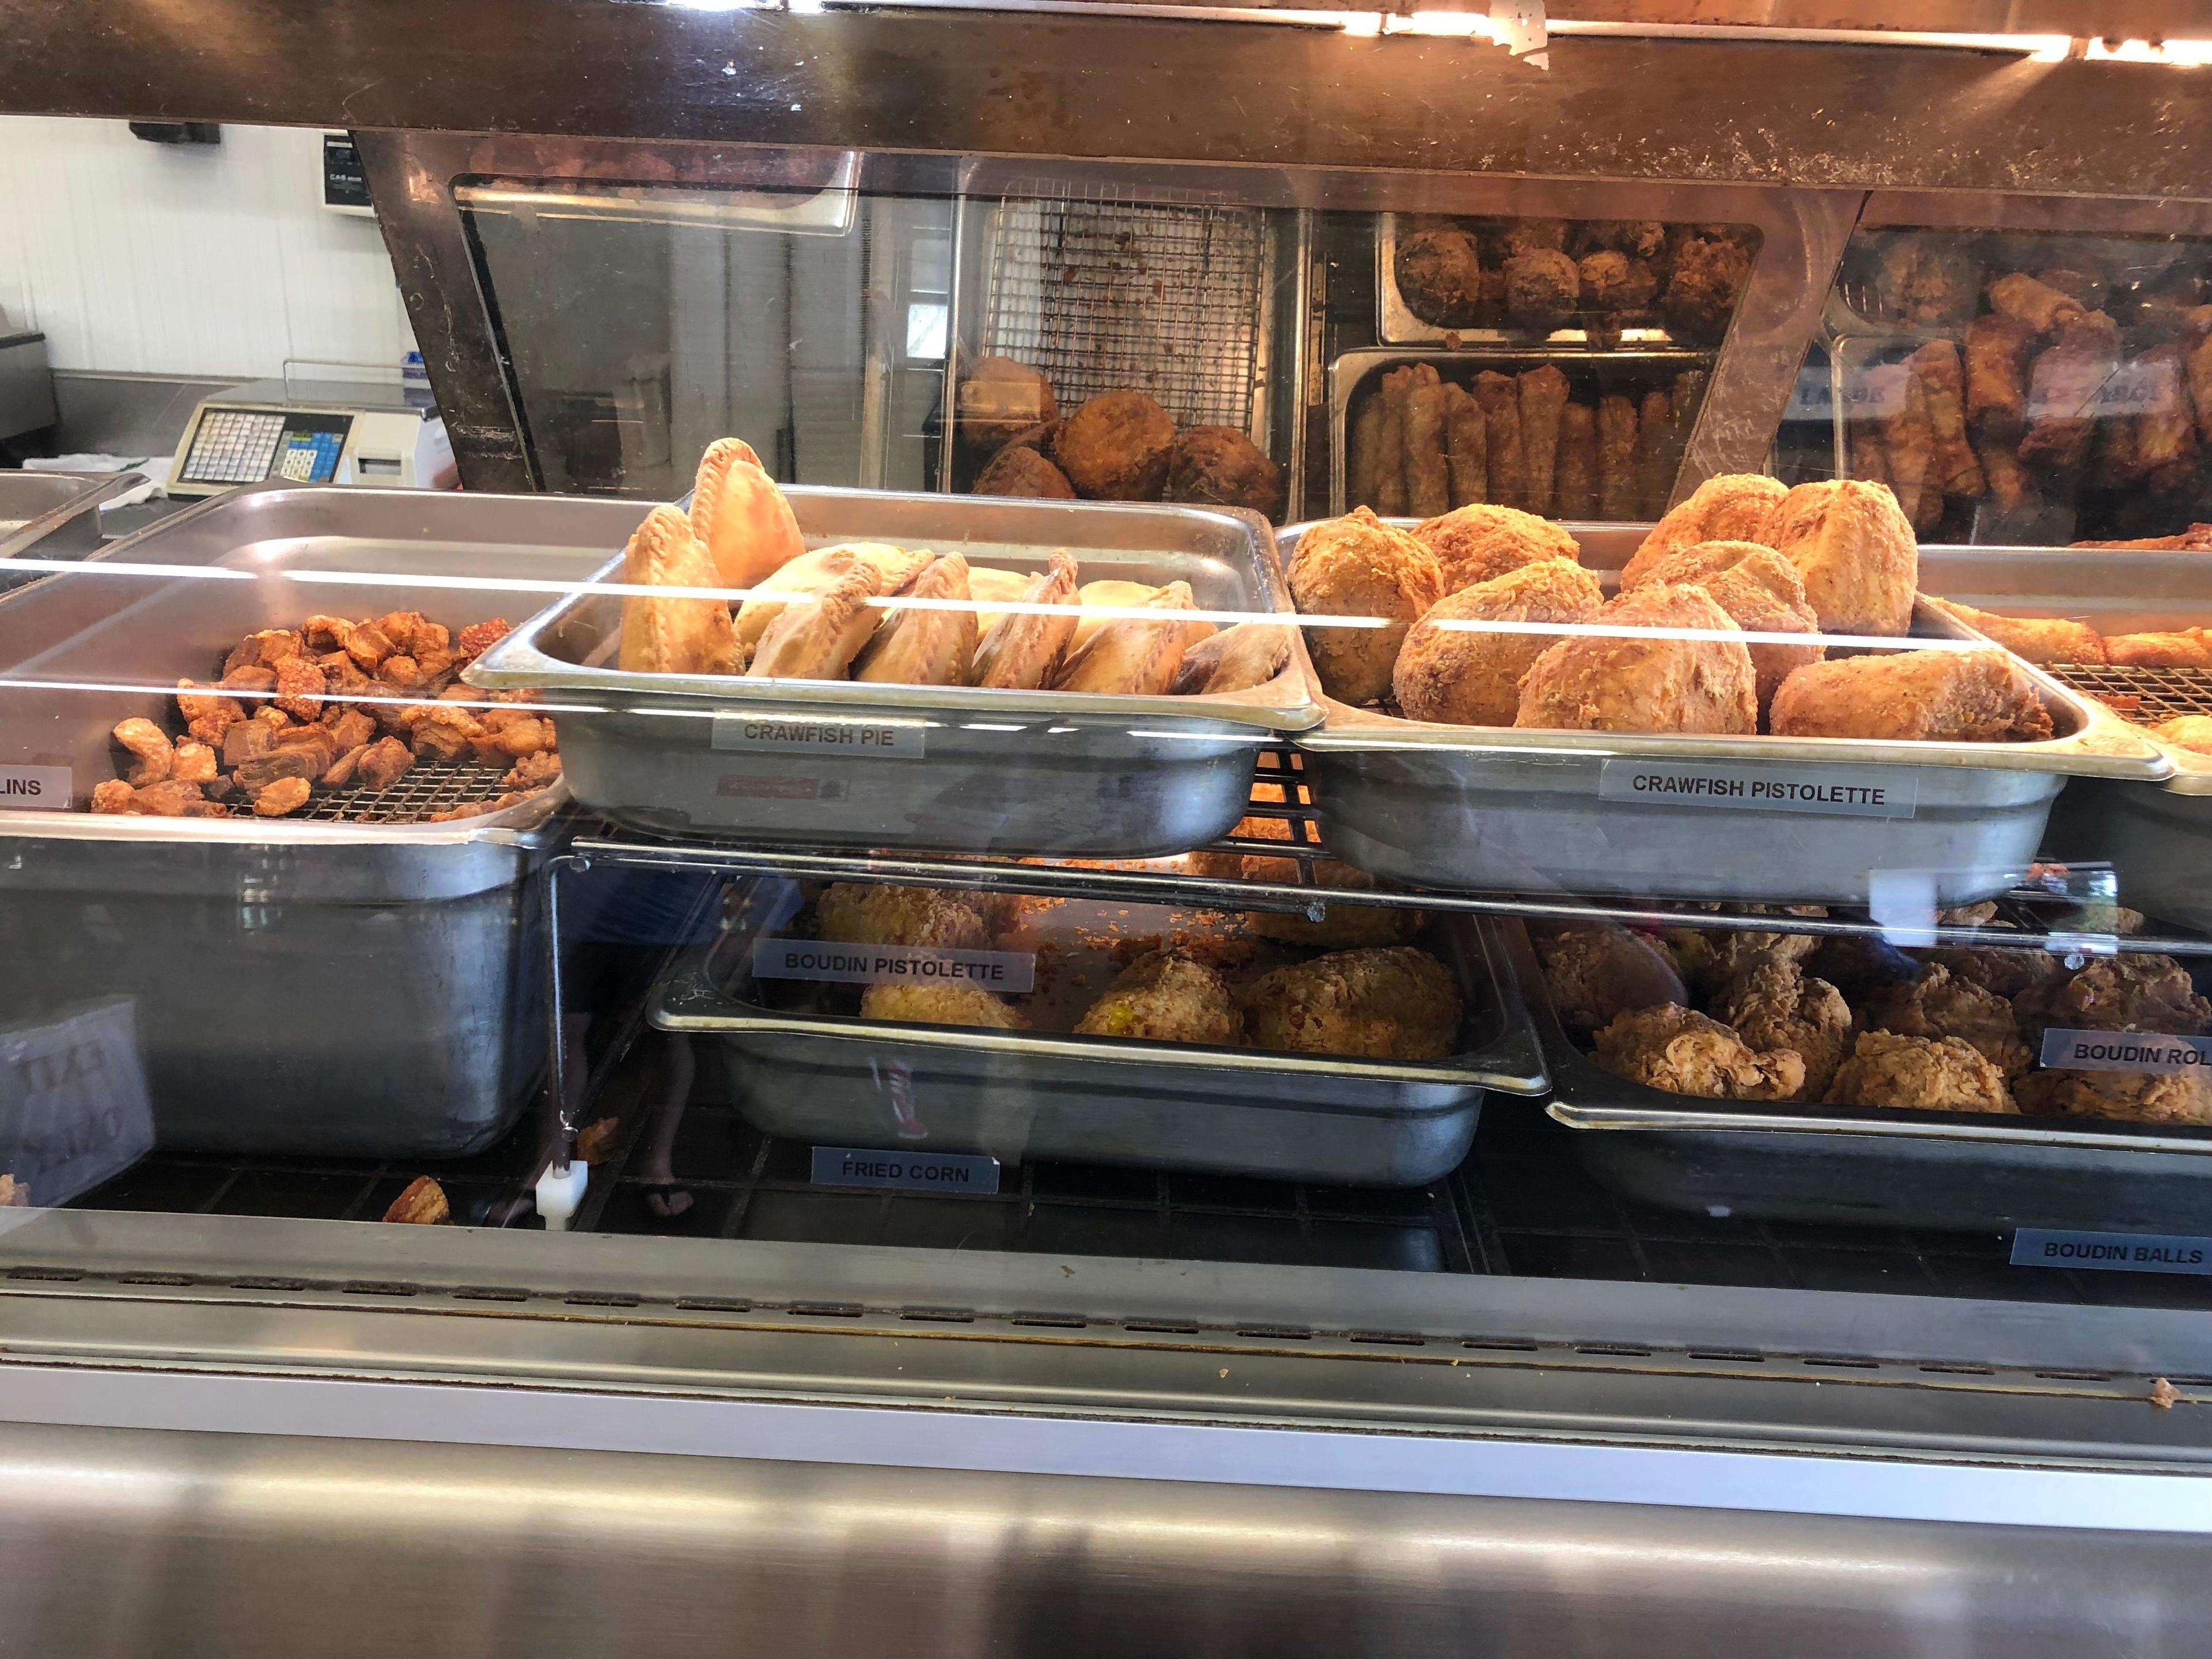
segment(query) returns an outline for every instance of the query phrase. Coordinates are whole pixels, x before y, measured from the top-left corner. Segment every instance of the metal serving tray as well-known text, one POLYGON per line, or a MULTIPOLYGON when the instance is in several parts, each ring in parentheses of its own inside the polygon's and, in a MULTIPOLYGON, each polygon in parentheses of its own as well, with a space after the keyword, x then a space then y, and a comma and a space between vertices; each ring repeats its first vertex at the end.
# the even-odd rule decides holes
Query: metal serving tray
MULTIPOLYGON (((0 562, 27 556, 40 559, 77 559, 99 550, 101 541, 100 506, 145 483, 140 473, 81 473, 0 470, 0 562)), ((0 565, 0 591, 6 591, 48 573, 0 565)))
MULTIPOLYGON (((1573 349, 1588 345, 1588 331, 1581 327, 1563 328, 1541 337, 1528 330, 1474 327, 1449 329, 1422 320, 1406 303, 1395 278, 1395 256, 1403 215, 1387 211, 1380 216, 1376 245, 1377 339, 1385 345, 1413 345, 1455 343, 1470 346, 1498 344, 1573 349)), ((1671 336, 1662 327, 1625 330, 1622 339, 1637 346, 1672 344, 1671 336)))
MULTIPOLYGON (((12 1024, 95 998, 131 998, 161 1145, 193 1150, 377 1158, 459 1156, 491 1142, 512 1123, 544 1060, 542 924, 532 879, 564 793, 556 787, 505 812, 441 825, 162 819, 37 811, 0 811, 0 1002, 12 1024)), ((452 625, 508 613, 587 576, 635 523, 636 507, 617 501, 261 485, 217 496, 0 604, 0 761, 67 767, 77 804, 112 772, 108 729, 130 714, 161 719, 179 675, 204 676, 224 648, 257 628, 294 625, 317 611, 360 616, 411 606, 452 625)))
MULTIPOLYGON (((1243 815, 1255 752, 1277 732, 1300 729, 1320 720, 1319 690, 1298 629, 1285 671, 1261 688, 1207 696, 1157 697, 627 672, 605 665, 619 633, 620 596, 586 590, 558 602, 483 655, 467 675, 478 686, 537 688, 580 708, 561 724, 568 781, 583 804, 646 830, 865 847, 1131 857, 1179 853, 1220 836, 1243 815), (748 722, 871 724, 901 733, 899 751, 860 755, 835 739, 759 740, 748 722)), ((787 488, 810 546, 866 539, 966 554, 971 563, 1038 570, 1054 547, 1074 552, 1085 580, 1188 580, 1202 609, 1223 619, 1291 612, 1265 521, 1255 514, 1222 510, 787 488)), ((619 580, 618 561, 599 572, 599 581, 619 580)))
POLYGON ((1657 1091, 1607 1073, 1569 1038, 1557 1017, 1523 927, 1508 925, 1508 955, 1520 975, 1553 1090, 1548 1115, 1580 1132, 1575 1147, 1582 1164, 1604 1184, 1638 1201, 1699 1214, 1813 1223, 1990 1231, 2027 1226, 2109 1231, 2200 1232, 2212 1204, 2212 1129, 2112 1121, 1703 1099, 1657 1091))
MULTIPOLYGON (((1492 891, 1948 906, 1984 898, 2017 884, 2033 860, 2054 801, 2070 775, 2154 781, 2172 774, 2172 763, 2120 720, 2038 670, 2030 670, 2063 732, 2048 742, 2002 744, 1926 744, 1844 739, 1617 734, 1453 726, 1404 720, 1327 700, 1327 725, 1297 736, 1333 854, 1375 875, 1413 885, 1492 891), (1894 818, 1802 811, 1753 813, 1601 796, 1608 763, 1634 759, 1713 765, 1815 767, 1840 784, 1884 782, 1913 799, 1912 816, 1894 818)), ((1963 637, 1970 632, 1923 604, 1915 629, 1931 636, 1963 637)), ((1278 544, 1286 564, 1305 526, 1282 530, 1278 544)))
MULTIPOLYGON (((1491 923, 1437 916, 1422 941, 1455 972, 1466 1005, 1465 1053, 1445 1062, 1407 1063, 1051 1034, 912 1025, 828 1015, 777 1012, 763 1006, 748 964, 751 940, 799 908, 794 884, 769 877, 756 883, 732 930, 714 946, 691 954, 664 983, 650 1017, 661 1030, 719 1036, 744 1116, 763 1132, 811 1143, 988 1153, 1005 1162, 1057 1159, 1345 1185, 1415 1186, 1439 1178, 1462 1162, 1471 1143, 1485 1090, 1540 1096, 1547 1085, 1500 940, 1491 923)), ((1138 908, 1068 902, 1137 926, 1138 908)))

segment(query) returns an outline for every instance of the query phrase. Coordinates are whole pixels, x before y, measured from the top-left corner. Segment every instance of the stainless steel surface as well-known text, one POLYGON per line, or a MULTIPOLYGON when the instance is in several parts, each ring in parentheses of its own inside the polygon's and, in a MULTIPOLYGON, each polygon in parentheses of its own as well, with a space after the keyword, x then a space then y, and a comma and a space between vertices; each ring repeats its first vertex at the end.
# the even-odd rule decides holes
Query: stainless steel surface
POLYGON ((56 425, 58 411, 45 335, 40 332, 9 332, 4 312, 0 312, 0 440, 10 439, 56 425))
MULTIPOLYGON (((97 550, 101 544, 100 509, 103 504, 145 483, 137 472, 97 474, 0 470, 0 559, 76 559, 97 550)), ((0 592, 46 574, 45 570, 0 566, 0 592)))
MULTIPOLYGON (((1301 638, 1281 675, 1249 691, 1170 698, 640 673, 601 665, 619 627, 620 599, 584 591, 538 615, 482 657, 467 676, 477 685, 535 688, 584 707, 562 719, 563 766, 580 801, 640 828, 839 845, 1136 857, 1182 851, 1222 835, 1243 815, 1254 759, 1273 730, 1302 727, 1318 718, 1317 688, 1301 638), (714 747, 716 722, 750 716, 788 720, 892 719, 920 732, 927 753, 910 758, 836 752, 738 752, 714 747)), ((793 487, 786 492, 811 543, 878 539, 966 554, 972 563, 1036 570, 1051 547, 1074 552, 1088 580, 1109 574, 1153 583, 1189 580, 1201 610, 1259 616, 1291 611, 1263 519, 1224 510, 885 494, 793 487)))
MULTIPOLYGON (((488 1144, 511 1125, 543 1056, 539 911, 533 879, 562 794, 557 788, 500 813, 443 825, 165 819, 31 811, 0 812, 0 912, 8 937, 40 945, 0 954, 0 997, 15 1021, 98 997, 132 998, 160 1141, 166 1146, 337 1156, 458 1155, 488 1144)), ((70 766, 79 801, 112 771, 107 731, 131 714, 160 720, 178 677, 205 676, 228 645, 258 627, 294 626, 317 611, 374 615, 410 605, 450 623, 482 619, 580 581, 635 519, 623 502, 258 486, 212 500, 0 605, 0 733, 6 757, 70 766)))
MULTIPOLYGON (((1349 459, 1352 403, 1378 394, 1377 379, 1393 368, 1409 363, 1429 363, 1447 380, 1467 384, 1482 369, 1495 369, 1510 374, 1550 364, 1567 374, 1574 400, 1594 406, 1601 389, 1610 391, 1624 381, 1636 383, 1638 390, 1667 390, 1680 373, 1712 370, 1715 352, 1663 343, 1626 346, 1613 351, 1557 350, 1540 343, 1501 342, 1460 349, 1377 348, 1346 352, 1329 363, 1327 373, 1330 465, 1329 503, 1339 514, 1362 504, 1351 500, 1349 459)), ((1638 524, 1638 540, 1650 526, 1638 524)))
MULTIPOLYGON (((2061 731, 2049 741, 1996 745, 1757 737, 1696 738, 1456 726, 1408 720, 1330 702, 1324 727, 1299 735, 1329 843, 1337 855, 1376 875, 1415 885, 1522 892, 1866 902, 1878 872, 1908 872, 1928 882, 1938 906, 1974 902, 2013 886, 2032 864, 2053 802, 2069 775, 2154 779, 2171 772, 2170 763, 2100 706, 2031 669, 2061 731), (1878 819, 1806 811, 1759 816, 1734 829, 1727 860, 1712 858, 1712 838, 1731 820, 1714 809, 1598 799, 1604 763, 1621 756, 1737 763, 1770 763, 1909 769, 1917 793, 1912 817, 1878 819)), ((1964 630, 1925 605, 1915 620, 1921 632, 1956 636, 1964 630)), ((1288 526, 1277 538, 1286 562, 1305 526, 1288 526)))
MULTIPOLYGON (((769 879, 753 889, 744 921, 715 945, 690 957, 659 989, 651 1018, 659 1029, 717 1036, 743 1115, 763 1132, 813 1144, 896 1146, 990 1154, 1004 1163, 1056 1159, 1345 1185, 1419 1186, 1449 1173, 1467 1155, 1486 1089, 1534 1096, 1547 1086, 1504 961, 1486 925, 1467 919, 1442 923, 1430 942, 1455 974, 1466 1006, 1465 1050, 1447 1061, 1416 1063, 960 1027, 928 1028, 769 1006, 745 959, 754 939, 797 907, 792 884, 769 879)), ((1104 909, 1079 906, 1054 915, 1053 929, 1111 921, 1104 909)), ((1173 920, 1165 911, 1121 922, 1133 930, 1173 920)))

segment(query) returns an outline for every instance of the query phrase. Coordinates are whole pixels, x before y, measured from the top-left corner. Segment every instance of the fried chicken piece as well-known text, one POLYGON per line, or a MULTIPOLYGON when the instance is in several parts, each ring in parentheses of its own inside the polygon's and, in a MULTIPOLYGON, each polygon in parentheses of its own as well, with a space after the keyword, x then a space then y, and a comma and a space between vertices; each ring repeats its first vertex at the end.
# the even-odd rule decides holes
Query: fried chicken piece
POLYGON ((1959 981, 1971 983, 2014 1002, 2017 1017, 2021 994, 2066 975, 2063 962, 2043 949, 1981 947, 1946 947, 1925 953, 1928 963, 1944 967, 1959 981))
POLYGON ((1934 441, 1927 476, 1927 486, 1947 495, 1977 496, 1985 493, 1988 486, 1966 433, 1962 364, 1957 347, 1947 338, 1924 343, 1905 360, 1923 392, 1925 412, 1934 441))
POLYGON ((2027 1074, 2033 1060, 2011 1002, 1986 988, 1955 975, 1941 965, 1931 965, 1916 981, 1895 987, 1869 1001, 1863 1013, 1867 1030, 1922 1038, 1954 1037, 1967 1042, 2015 1084, 2027 1074))
POLYGON ((1553 644, 1538 656, 1522 679, 1515 726, 1521 728, 1698 733, 1752 733, 1757 731, 1756 674, 1747 647, 1734 640, 1676 638, 1657 630, 1692 629, 1740 634, 1739 627, 1702 588, 1653 585, 1616 598, 1589 619, 1594 623, 1655 631, 1650 635, 1576 636, 1553 644))
POLYGON ((2084 314, 2085 308, 2079 301, 2024 272, 2014 272, 1992 281, 1988 290, 1989 301, 1998 315, 2016 320, 2040 335, 2084 314))
POLYGON ((1596 515, 1599 468, 1595 411, 1589 405, 1571 402, 1561 413, 1559 447, 1554 466, 1554 512, 1560 520, 1586 520, 1596 515))
MULTIPOLYGON (((1164 696, 1173 684, 1187 647, 1188 623, 1121 619, 1104 623, 1079 653, 1070 655, 1054 681, 1055 690, 1146 696, 1164 696)), ((1166 585, 1145 603, 1146 611, 1171 612, 1195 610, 1194 592, 1187 582, 1177 580, 1166 585)))
POLYGON ((1435 555, 1445 592, 1452 592, 1541 561, 1578 561, 1581 549, 1571 535, 1558 524, 1512 507, 1480 503, 1461 507, 1417 526, 1411 534, 1435 555))
POLYGON ((1354 706, 1373 702, 1388 693, 1397 653, 1408 627, 1443 597, 1443 576, 1437 556, 1422 541, 1384 524, 1373 513, 1362 507, 1341 518, 1316 525, 1301 537, 1291 556, 1287 579, 1297 610, 1306 615, 1383 618, 1383 628, 1309 627, 1305 631, 1310 655, 1328 695, 1354 706))
POLYGON ((281 777, 254 793, 252 811, 257 817, 271 817, 289 815, 307 805, 311 796, 311 785, 306 777, 281 777))
POLYGON ((1555 365, 1547 364, 1516 375, 1516 407, 1522 449, 1528 511, 1540 516, 1553 512, 1555 469, 1562 416, 1570 397, 1567 378, 1555 365))
POLYGON ((1703 996, 1712 997, 1769 959, 1802 962, 1814 952, 1821 941, 1816 935, 1747 930, 1722 930, 1696 927, 1662 928, 1662 938, 1680 971, 1703 996))
POLYGON ((1292 654, 1291 628, 1277 623, 1258 622, 1237 624, 1212 634, 1186 650, 1170 691, 1176 695, 1222 694, 1253 689, 1273 682, 1287 666, 1292 654))
POLYGON ((1012 1030, 1028 1029, 1028 1019, 996 994, 977 988, 951 984, 887 982, 869 985, 863 993, 859 1012, 861 1018, 911 1024, 968 1026, 1012 1030))
POLYGON ((1483 275, 1479 248, 1474 238, 1462 229, 1447 228, 1419 231, 1397 243, 1394 269, 1401 298, 1415 317, 1433 325, 1448 329, 1476 326, 1483 300, 1483 275))
POLYGON ((1587 622, 1600 612, 1604 599, 1596 577, 1568 558, 1544 558, 1446 595, 1410 629, 1398 655, 1392 682, 1395 699, 1407 719, 1499 727, 1512 725, 1519 708, 1521 678, 1559 636, 1542 625, 1587 622), (1462 631, 1442 625, 1449 622, 1484 622, 1533 624, 1527 632, 1462 631))
POLYGON ((1636 469, 1638 452, 1637 410, 1634 404, 1625 396, 1610 395, 1600 398, 1596 411, 1597 453, 1597 518, 1613 522, 1634 518, 1638 504, 1636 469))
POLYGON ((1432 364, 1414 365, 1403 417, 1403 466, 1409 515, 1425 519, 1449 512, 1451 503, 1446 439, 1447 395, 1432 364))
POLYGON ((1183 951, 1169 948, 1148 952, 1130 963, 1088 1009, 1074 1029, 1078 1034, 1219 1046, 1235 1045, 1240 1039, 1242 1021, 1227 984, 1217 971, 1183 951))
MULTIPOLYGON (((856 681, 923 685, 966 685, 969 681, 978 634, 973 610, 902 607, 890 611, 854 662, 853 677, 856 681)), ((939 556, 913 583, 910 598, 971 603, 966 560, 957 552, 939 556)))
MULTIPOLYGON (((1425 920, 1422 913, 1401 906, 1359 903, 1323 904, 1320 918, 1279 912, 1244 912, 1242 918, 1248 931, 1260 938, 1312 949, 1335 951, 1406 945, 1418 935, 1425 920)), ((1373 887, 1373 878, 1329 860, 1316 860, 1313 871, 1317 884, 1336 887, 1373 887)), ((1248 856, 1243 861, 1246 879, 1296 880, 1287 869, 1278 877, 1264 867, 1291 862, 1248 856)))
POLYGON ((1694 237, 1683 240, 1675 250, 1667 287, 1661 301, 1662 314, 1671 334, 1686 343, 1717 343, 1726 332, 1750 270, 1750 253, 1736 240, 1694 237))
POLYGON ((1244 989, 1241 1001, 1249 1042, 1261 1048, 1404 1060, 1437 1060, 1455 1052, 1462 1013, 1460 993, 1442 963, 1417 947, 1341 951, 1266 973, 1244 989))
POLYGON ((2212 1125, 2212 1079, 2197 1072, 2170 1074, 2124 1072, 2079 1072, 2054 1070, 2036 1072, 2019 1085, 2019 1103, 2022 1112, 2042 1115, 2061 1115, 2165 1124, 2212 1125))
MULTIPOLYGON (((1820 626, 1795 567, 1779 554, 1756 543, 1716 541, 1686 548, 1649 568, 1648 581, 1662 585, 1690 585, 1704 589, 1747 634, 1815 634, 1820 626)), ((1817 643, 1800 645, 1755 641, 1747 644, 1756 678, 1756 696, 1762 714, 1768 708, 1779 685, 1796 669, 1824 659, 1826 647, 1817 643)))
POLYGON ((2019 459, 2029 467, 2078 468, 2086 461, 2096 428, 2101 395, 2119 367, 2120 340, 2117 327, 2103 312, 2075 316, 2062 330, 2057 343, 2035 357, 2032 369, 2027 409, 2028 428, 2019 446, 2019 459))
POLYGON ((532 791, 547 787, 558 780, 562 774, 562 763, 557 754, 551 751, 542 750, 520 758, 501 780, 501 788, 510 791, 532 791))
POLYGON ((114 740, 136 758, 125 777, 134 788, 143 788, 167 780, 173 773, 176 756, 169 738, 150 720, 133 716, 117 724, 111 732, 114 740))
POLYGON ((1974 264, 1965 254, 1922 236, 1910 235, 1892 239, 1881 251, 1874 282, 1880 310, 1887 317, 1919 329, 1953 326, 1971 312, 1979 281, 1974 264))
POLYGON ((1012 358, 994 354, 977 360, 958 386, 957 403, 959 439, 977 453, 992 455, 1030 427, 1058 421, 1059 407, 1048 380, 1042 373, 1012 358))
POLYGON ((1568 1031, 1582 1036, 1604 1028, 1620 1014, 1669 1005, 1687 1005, 1689 994, 1668 953, 1646 935, 1612 923, 1568 924, 1536 932, 1533 942, 1557 1016, 1568 1031))
POLYGON ((407 745, 397 737, 387 735, 369 746, 358 761, 355 772, 362 787, 374 791, 389 788, 414 765, 415 757, 407 745))
POLYGON ((1712 1004, 1713 1015, 1736 1031, 1747 1046, 1755 1050, 1795 1052, 1805 1068, 1802 1083, 1791 1098, 1808 1102, 1820 1099, 1852 1042, 1852 1015, 1838 988, 1805 974, 1796 961, 1769 954, 1733 981, 1712 1004))
POLYGON ((2081 623, 2059 618, 2018 618, 1997 615, 1944 599, 1930 598, 1930 604, 2026 660, 2040 665, 2067 664, 2101 664, 2106 661, 2106 642, 2097 630, 2081 623))
POLYGON ((1801 963, 1807 974, 1835 985, 1850 1003, 1856 1004, 1897 984, 1909 982, 1923 972, 1922 964, 1876 934, 1823 935, 1801 963))
MULTIPOLYGON (((623 599, 618 665, 625 672, 688 674, 732 673, 739 659, 727 601, 715 597, 651 597, 633 593, 623 599)), ((627 586, 714 588, 722 585, 714 562, 694 537, 690 521, 672 506, 655 507, 631 538, 625 550, 623 580, 627 586)), ((410 659, 397 655, 383 662, 381 674, 392 686, 408 690, 412 675, 404 678, 398 669, 410 659)))
POLYGON ((1924 1038, 1877 1031, 1860 1034, 1850 1056, 1843 1061, 1823 1098, 1830 1105, 2018 1115, 2001 1070, 1969 1043, 1958 1037, 1924 1038))
POLYGON ((878 594, 878 581, 874 569, 863 566, 854 569, 813 599, 791 604, 763 632, 745 674, 747 678, 835 679, 844 678, 853 661, 877 629, 883 612, 869 602, 878 594))
POLYGON ((2105 659, 2114 665, 2134 667, 2212 667, 2212 632, 2198 627, 2185 630, 2107 636, 2104 641, 2105 659))
POLYGON ((817 905, 815 937, 825 942, 921 946, 950 949, 989 949, 993 935, 975 896, 957 890, 927 887, 839 883, 827 888, 817 905))
POLYGON ((2021 1026, 2031 1032, 2045 1028, 2105 1030, 2138 1030, 2171 1036, 2202 1036, 2212 1032, 2212 1004, 2197 993, 2189 971, 2170 955, 2131 954, 2094 959, 2068 978, 2049 980, 2018 994, 2013 1005, 2021 1026))
POLYGON ((1158 501, 1167 477, 1176 434, 1174 420, 1157 401, 1141 392, 1124 389, 1109 392, 1087 400, 1061 422, 1053 440, 1054 458, 1083 497, 1104 500, 1158 501))
POLYGON ((1809 665, 1792 672, 1773 699, 1771 726, 1775 735, 1959 742, 2045 741, 2053 735, 2052 721, 2033 683, 2010 654, 1990 647, 1965 651, 1914 651, 1852 657, 1809 665))
POLYGON ((812 550, 783 566, 755 586, 756 596, 743 602, 732 629, 740 648, 756 653, 765 632, 791 607, 823 596, 839 582, 864 569, 874 576, 877 595, 887 597, 906 592, 935 556, 926 550, 906 550, 888 544, 852 543, 812 550))
POLYGON ((720 586, 737 588, 750 587, 806 550, 805 542, 790 505, 748 445, 735 438, 723 438, 708 446, 698 465, 690 515, 691 532, 720 575, 720 586))
POLYGON ((1006 497, 1071 500, 1078 498, 1075 487, 1061 470, 1042 453, 1023 446, 1010 444, 1001 449, 981 468, 970 491, 973 495, 1006 497))
POLYGON ((1283 514, 1284 477, 1281 468, 1243 432, 1227 426, 1201 426, 1184 429, 1175 441, 1170 461, 1164 499, 1176 502, 1238 507, 1257 512, 1273 521, 1283 514))
POLYGON ((2024 321, 1999 314, 1976 319, 1967 330, 1965 362, 1966 420, 1978 431, 2009 450, 2026 429, 2027 404, 2026 370, 2027 349, 2036 337, 2036 331, 2024 321))
POLYGON ((1049 553, 1048 569, 1031 577, 1022 591, 1021 604, 1065 608, 1048 611, 1006 611, 981 635, 973 657, 974 684, 980 687, 1036 690, 1052 683, 1079 621, 1077 562, 1063 550, 1049 553))
POLYGON ((1808 599, 1825 632, 1898 636, 1909 632, 1917 580, 1917 544, 1913 532, 1888 486, 1837 479, 1798 485, 1775 504, 1757 535, 1746 538, 1775 548, 1796 566, 1808 599))
POLYGON ((1805 1060, 1791 1049, 1754 1050, 1728 1026, 1680 1006, 1669 1004, 1620 1013, 1595 1034, 1594 1059, 1600 1066, 1631 1081, 1671 1093, 1723 1099, 1788 1100, 1799 1097, 1805 1082, 1805 1060))
POLYGON ((2212 755, 2212 716, 2185 714, 2171 718, 2148 729, 2151 736, 2171 745, 2196 754, 2212 755))

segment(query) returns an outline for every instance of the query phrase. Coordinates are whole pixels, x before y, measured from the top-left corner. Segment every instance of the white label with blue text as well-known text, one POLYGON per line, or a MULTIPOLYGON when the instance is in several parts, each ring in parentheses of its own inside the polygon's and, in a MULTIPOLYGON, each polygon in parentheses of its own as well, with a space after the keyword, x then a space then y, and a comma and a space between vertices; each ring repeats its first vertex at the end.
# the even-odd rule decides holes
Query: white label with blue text
POLYGON ((890 1188, 935 1192, 993 1194, 999 1190, 1001 1168, 997 1159, 983 1155, 878 1151, 817 1146, 811 1149, 811 1179, 814 1184, 890 1188))
POLYGON ((1032 953, 881 945, 857 945, 778 938, 755 940, 751 963, 756 977, 811 980, 846 984, 902 983, 966 985, 1004 994, 1030 992, 1035 987, 1036 957, 1032 953))
POLYGON ((2212 1274, 2212 1237, 2167 1236, 2021 1228, 2015 1232, 2010 1260, 2015 1265, 2192 1274, 2212 1274))
POLYGON ((710 746, 717 751, 823 754, 879 758, 923 758, 926 752, 927 721, 917 720, 822 715, 795 716, 720 710, 714 716, 710 746))
POLYGON ((2047 1068, 2167 1074, 2212 1071, 2212 1038, 2126 1031, 2050 1029, 2045 1033, 2040 1062, 2047 1068))
POLYGON ((1741 811, 1784 811, 1892 818, 1911 818, 1917 808, 1917 777, 1904 769, 1681 763, 1620 757, 1602 762, 1599 792, 1600 799, 1741 811))
POLYGON ((0 810, 39 810, 67 811, 71 807, 73 782, 71 769, 67 766, 9 764, 0 765, 0 810))

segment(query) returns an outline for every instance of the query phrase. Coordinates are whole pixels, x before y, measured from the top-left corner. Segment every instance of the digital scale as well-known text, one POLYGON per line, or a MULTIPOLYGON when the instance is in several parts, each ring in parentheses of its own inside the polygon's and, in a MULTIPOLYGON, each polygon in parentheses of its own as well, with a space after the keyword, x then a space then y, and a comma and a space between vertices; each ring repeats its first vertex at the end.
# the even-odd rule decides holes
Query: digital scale
POLYGON ((456 487, 458 477, 442 421, 398 386, 276 380, 251 383, 203 400, 195 410, 178 444, 167 490, 172 497, 201 496, 265 479, 288 479, 305 483, 438 489, 456 487))

